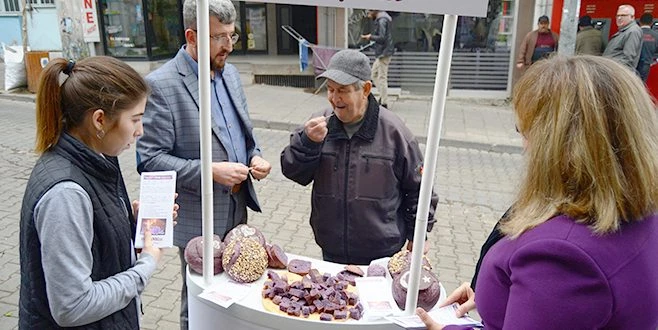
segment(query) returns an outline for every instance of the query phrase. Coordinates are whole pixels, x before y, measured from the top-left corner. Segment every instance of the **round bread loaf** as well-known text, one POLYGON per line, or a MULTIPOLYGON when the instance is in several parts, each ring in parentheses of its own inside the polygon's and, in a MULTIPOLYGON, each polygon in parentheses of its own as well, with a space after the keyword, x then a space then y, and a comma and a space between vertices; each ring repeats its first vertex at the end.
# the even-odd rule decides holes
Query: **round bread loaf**
MULTIPOLYGON (((388 269, 392 277, 395 277, 399 275, 410 268, 412 253, 406 249, 400 251, 392 256, 388 263, 388 269)), ((427 257, 423 254, 423 263, 422 268, 427 270, 431 270, 432 268, 427 257)))
POLYGON ((226 238, 225 236, 224 242, 227 244, 236 238, 247 238, 255 240, 264 248, 266 248, 266 241, 265 237, 259 229, 250 225, 246 224, 240 224, 227 233, 226 238))
MULTIPOLYGON (((439 299, 440 295, 440 287, 438 279, 431 271, 422 268, 421 273, 417 303, 417 307, 421 307, 427 311, 431 310, 435 306, 439 299)), ((394 278, 392 286, 392 293, 397 305, 400 309, 405 310, 406 298, 407 291, 409 280, 410 271, 404 271, 401 275, 394 278)))
MULTIPOLYGON (((185 260, 191 269, 199 274, 203 274, 203 236, 197 236, 189 241, 184 251, 184 256, 185 260)), ((222 262, 222 256, 224 249, 224 245, 218 235, 213 235, 213 267, 215 276, 223 271, 222 262)))
POLYGON ((245 238, 236 238, 226 244, 222 259, 222 264, 224 269, 231 278, 237 282, 242 283, 252 282, 258 280, 264 273, 268 264, 268 255, 264 247, 256 240, 245 238))

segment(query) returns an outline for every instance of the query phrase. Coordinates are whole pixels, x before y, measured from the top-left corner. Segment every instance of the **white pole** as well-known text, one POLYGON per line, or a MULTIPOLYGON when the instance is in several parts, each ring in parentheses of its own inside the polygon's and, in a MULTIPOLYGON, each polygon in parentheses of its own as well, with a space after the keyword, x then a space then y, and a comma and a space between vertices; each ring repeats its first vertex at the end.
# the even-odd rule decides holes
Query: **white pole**
POLYGON ((343 17, 344 23, 344 31, 343 48, 348 48, 349 46, 349 13, 347 13, 351 10, 352 12, 354 9, 343 8, 343 13, 344 13, 343 17))
POLYGON ((198 69, 200 101, 200 140, 201 162, 202 202, 202 213, 203 257, 203 274, 204 282, 207 286, 211 285, 214 275, 213 262, 213 193, 211 136, 210 85, 209 24, 209 9, 207 0, 199 0, 197 3, 197 33, 198 59, 198 69))
POLYGON ((423 251, 427 227, 427 221, 436 166, 443 119, 444 115, 449 76, 458 15, 444 15, 441 45, 438 60, 429 126, 428 136, 424 158, 424 167, 421 184, 419 200, 416 217, 412 257, 405 309, 407 315, 414 314, 417 305, 418 289, 420 280, 423 251))
POLYGON ((558 49, 558 53, 569 56, 574 56, 576 39, 578 28, 577 26, 579 17, 580 0, 564 0, 560 29, 560 35, 558 49))

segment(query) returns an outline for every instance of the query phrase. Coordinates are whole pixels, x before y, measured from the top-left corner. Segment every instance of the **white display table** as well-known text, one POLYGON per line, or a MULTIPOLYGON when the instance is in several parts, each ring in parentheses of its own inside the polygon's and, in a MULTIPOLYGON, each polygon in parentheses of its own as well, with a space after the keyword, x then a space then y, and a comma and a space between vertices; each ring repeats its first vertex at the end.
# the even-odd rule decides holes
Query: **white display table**
MULTIPOLYGON (((195 330, 228 329, 232 330, 269 329, 301 330, 314 329, 365 329, 398 330, 402 328, 382 318, 372 320, 368 319, 367 311, 361 320, 348 320, 343 322, 335 321, 331 322, 310 320, 302 317, 293 317, 271 313, 265 310, 262 303, 261 292, 264 283, 267 278, 266 274, 253 284, 253 292, 249 293, 246 297, 227 308, 224 308, 197 296, 204 291, 205 286, 202 275, 190 271, 188 266, 187 275, 188 301, 189 328, 195 330)), ((312 268, 318 269, 321 273, 329 272, 334 275, 343 269, 344 265, 332 263, 287 253, 289 260, 296 259, 312 261, 312 268)), ((227 281, 228 277, 224 272, 214 277, 214 284, 227 281)), ((440 302, 446 297, 442 286, 440 302)), ((391 291, 390 281, 388 287, 381 289, 391 291)))

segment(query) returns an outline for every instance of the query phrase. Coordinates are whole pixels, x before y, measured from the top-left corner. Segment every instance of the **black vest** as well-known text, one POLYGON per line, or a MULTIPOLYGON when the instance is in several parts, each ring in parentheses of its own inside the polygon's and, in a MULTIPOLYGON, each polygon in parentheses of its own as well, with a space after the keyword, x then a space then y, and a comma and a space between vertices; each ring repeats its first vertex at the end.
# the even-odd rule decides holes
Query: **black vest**
MULTIPOLYGON (((20 268, 21 280, 19 306, 19 329, 59 329, 50 312, 40 252, 41 246, 37 234, 33 217, 34 208, 43 195, 57 183, 65 181, 75 182, 83 188, 91 199, 93 210, 93 227, 94 235, 92 245, 93 264, 91 276, 93 281, 98 281, 131 268, 131 239, 134 235, 134 221, 128 197, 116 157, 102 157, 69 135, 63 134, 55 147, 41 156, 34 167, 28 182, 22 204, 20 224, 20 268)), ((79 327, 81 329, 139 329, 135 298, 126 307, 94 323, 79 327)), ((52 218, 47 221, 66 221, 66 218, 52 218)))

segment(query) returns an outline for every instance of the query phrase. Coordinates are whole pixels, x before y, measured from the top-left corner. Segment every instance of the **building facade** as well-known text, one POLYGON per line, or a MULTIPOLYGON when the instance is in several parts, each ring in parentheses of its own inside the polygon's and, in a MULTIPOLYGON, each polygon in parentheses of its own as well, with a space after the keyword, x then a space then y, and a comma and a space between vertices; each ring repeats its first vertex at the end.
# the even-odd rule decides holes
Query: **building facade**
MULTIPOLYGON (((241 55, 256 55, 248 58, 261 58, 299 54, 298 42, 280 27, 287 24, 313 45, 342 48, 357 48, 363 45, 359 35, 369 33, 373 24, 365 15, 366 9, 349 9, 239 1, 233 1, 239 11, 235 29, 241 36, 231 58, 236 59, 241 55)), ((513 77, 513 58, 517 43, 517 18, 522 10, 533 10, 534 6, 526 6, 518 0, 489 0, 487 17, 459 17, 451 73, 451 90, 477 93, 488 92, 499 95, 508 95, 513 77)), ((95 53, 113 56, 131 61, 155 61, 173 57, 184 42, 182 18, 182 0, 77 0, 95 2, 101 42, 95 43, 95 53)), ((397 50, 392 61, 389 76, 389 85, 415 93, 430 93, 433 87, 444 16, 419 13, 392 13, 394 43, 397 50)), ((27 21, 39 19, 39 25, 27 24, 28 44, 32 50, 61 51, 61 39, 56 35, 60 29, 55 7, 57 0, 27 0, 30 8, 27 21)), ((0 28, 6 27, 0 41, 9 43, 13 40, 20 42, 21 0, 2 0, 0 10, 0 28)), ((313 76, 311 70, 303 73, 281 73, 290 75, 313 76)), ((311 77, 306 82, 315 83, 311 77)), ((373 55, 366 48, 365 54, 373 55)))
POLYGON ((2 0, 0 3, 0 36, 0 42, 9 45, 21 45, 23 42, 22 23, 23 21, 22 17, 25 16, 25 27, 27 35, 28 47, 32 50, 59 50, 62 46, 58 26, 58 21, 55 6, 55 0, 26 0, 27 5, 23 15, 23 3, 25 0, 2 0))

